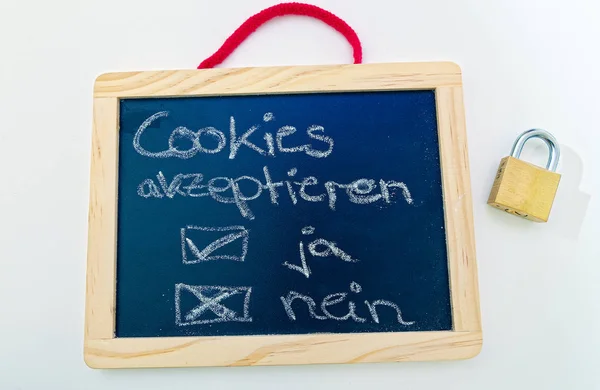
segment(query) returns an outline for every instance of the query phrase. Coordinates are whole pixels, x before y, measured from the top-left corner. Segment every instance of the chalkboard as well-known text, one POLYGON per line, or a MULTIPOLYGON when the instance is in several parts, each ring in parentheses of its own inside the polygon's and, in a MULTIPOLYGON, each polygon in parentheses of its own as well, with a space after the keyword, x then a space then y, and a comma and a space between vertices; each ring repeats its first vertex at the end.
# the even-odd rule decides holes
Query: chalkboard
POLYGON ((450 296, 434 91, 379 92, 122 100, 120 105, 119 180, 116 336, 124 337, 273 334, 332 332, 357 332, 451 330, 450 296))
MULTIPOLYGON (((114 224, 114 269, 102 271, 112 280, 113 298, 101 301, 112 306, 110 333, 102 331, 103 337, 142 346, 145 340, 176 340, 183 337, 219 337, 226 342, 237 339, 229 336, 261 336, 274 341, 278 336, 365 335, 431 335, 464 332, 474 291, 461 298, 456 291, 472 284, 475 276, 461 277, 457 257, 462 255, 467 267, 474 267, 474 257, 463 241, 471 235, 470 196, 462 187, 468 178, 457 167, 466 154, 465 144, 443 142, 446 130, 461 131, 461 123, 445 111, 457 90, 432 87, 354 89, 350 82, 347 90, 284 90, 248 93, 144 93, 122 92, 109 104, 102 95, 97 96, 95 116, 114 118, 95 126, 116 128, 110 142, 97 141, 98 159, 110 159, 116 177, 105 185, 117 195, 103 212, 114 210, 114 219, 97 228, 109 233, 105 225, 114 224), (110 143, 114 145, 113 157, 101 156, 110 143), (463 277, 466 286, 456 284, 463 277)), ((88 300, 101 299, 88 291, 88 300)), ((99 213, 91 206, 91 216, 99 213)))

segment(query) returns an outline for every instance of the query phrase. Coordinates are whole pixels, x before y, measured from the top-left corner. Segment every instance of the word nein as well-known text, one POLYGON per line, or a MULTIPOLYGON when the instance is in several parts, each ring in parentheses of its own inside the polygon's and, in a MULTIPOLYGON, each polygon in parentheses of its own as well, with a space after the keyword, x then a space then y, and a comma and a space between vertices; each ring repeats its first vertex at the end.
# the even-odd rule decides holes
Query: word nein
MULTIPOLYGON (((381 299, 373 301, 364 300, 364 304, 368 310, 370 318, 359 316, 356 312, 357 307, 354 301, 347 301, 347 313, 343 315, 339 315, 340 306, 343 306, 342 312, 346 312, 343 305, 348 297, 348 293, 335 293, 325 296, 318 307, 319 307, 322 314, 318 314, 317 305, 314 299, 307 295, 301 294, 295 291, 291 291, 284 297, 279 297, 290 321, 296 321, 296 312, 292 305, 296 301, 302 302, 306 305, 300 305, 307 308, 310 318, 318 320, 328 320, 345 321, 350 320, 360 323, 364 323, 370 320, 375 323, 380 324, 380 308, 384 307, 388 309, 392 309, 393 316, 399 324, 409 326, 414 324, 414 321, 407 321, 403 319, 401 310, 396 304, 390 301, 381 299), (338 304, 338 315, 332 313, 332 308, 338 304)), ((350 291, 357 294, 362 291, 362 287, 356 282, 350 283, 350 291)))

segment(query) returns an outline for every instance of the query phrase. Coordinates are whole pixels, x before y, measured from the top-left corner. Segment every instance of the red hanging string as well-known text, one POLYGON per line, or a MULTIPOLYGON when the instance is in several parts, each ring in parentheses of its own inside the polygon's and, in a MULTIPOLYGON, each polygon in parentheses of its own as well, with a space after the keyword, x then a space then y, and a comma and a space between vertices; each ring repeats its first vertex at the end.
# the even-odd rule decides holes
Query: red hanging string
POLYGON ((242 42, 262 25, 272 19, 276 17, 288 15, 296 15, 312 17, 320 20, 332 27, 342 34, 347 40, 353 48, 354 64, 362 63, 362 49, 360 39, 354 30, 344 21, 332 13, 316 6, 308 4, 293 2, 288 3, 281 3, 265 9, 249 18, 238 28, 231 35, 215 53, 200 63, 197 68, 200 69, 211 68, 223 62, 242 42))

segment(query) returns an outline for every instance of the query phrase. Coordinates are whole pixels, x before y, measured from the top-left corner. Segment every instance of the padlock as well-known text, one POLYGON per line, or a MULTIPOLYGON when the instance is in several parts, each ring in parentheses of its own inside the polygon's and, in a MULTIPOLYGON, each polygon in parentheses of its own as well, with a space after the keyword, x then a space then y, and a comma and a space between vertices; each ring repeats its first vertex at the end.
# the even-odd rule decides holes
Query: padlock
POLYGON ((533 129, 525 132, 518 137, 514 144, 510 155, 502 159, 488 200, 488 204, 506 212, 537 222, 547 222, 560 181, 561 175, 555 172, 560 158, 560 152, 558 144, 554 136, 545 130, 533 129), (549 157, 545 169, 519 159, 525 143, 532 138, 540 138, 547 144, 549 151, 549 157))

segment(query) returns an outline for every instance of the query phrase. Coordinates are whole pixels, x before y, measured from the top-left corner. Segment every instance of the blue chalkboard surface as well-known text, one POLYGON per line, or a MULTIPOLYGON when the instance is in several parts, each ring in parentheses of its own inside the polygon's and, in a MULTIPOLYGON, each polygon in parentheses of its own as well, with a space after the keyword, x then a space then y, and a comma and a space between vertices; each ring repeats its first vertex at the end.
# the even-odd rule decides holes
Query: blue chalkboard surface
POLYGON ((117 245, 116 337, 139 337, 384 332, 452 330, 452 323, 435 99, 434 91, 400 91, 394 92, 322 93, 309 94, 132 99, 120 100, 117 245))

